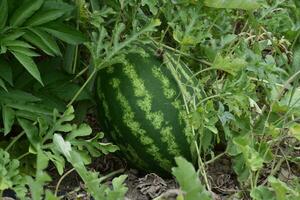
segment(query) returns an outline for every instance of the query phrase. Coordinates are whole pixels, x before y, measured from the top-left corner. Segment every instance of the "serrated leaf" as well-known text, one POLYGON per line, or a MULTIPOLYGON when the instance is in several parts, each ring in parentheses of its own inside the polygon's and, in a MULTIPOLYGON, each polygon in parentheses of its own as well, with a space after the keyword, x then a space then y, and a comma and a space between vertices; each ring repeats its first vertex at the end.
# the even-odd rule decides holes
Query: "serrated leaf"
POLYGON ((40 37, 30 31, 27 31, 23 36, 24 39, 37 47, 47 54, 47 55, 54 56, 54 52, 52 52, 52 51, 44 42, 40 37))
POLYGON ((60 49, 59 48, 56 42, 52 36, 46 32, 42 30, 39 28, 29 28, 30 32, 31 31, 38 36, 51 51, 56 55, 61 55, 60 49))
POLYGON ((172 168, 172 173, 176 178, 176 179, 180 185, 181 189, 185 192, 184 199, 187 200, 194 200, 198 199, 205 200, 212 200, 211 195, 206 191, 204 187, 201 183, 197 173, 196 172, 194 166, 183 158, 181 157, 176 157, 175 160, 178 166, 179 167, 172 168))
POLYGON ((48 23, 50 24, 46 24, 42 29, 46 31, 55 37, 67 43, 75 45, 82 43, 87 41, 85 36, 81 33, 72 27, 65 24, 57 23, 48 23))
POLYGON ((125 185, 124 183, 125 179, 126 181, 127 175, 122 175, 118 177, 113 179, 112 182, 113 190, 109 190, 107 193, 107 200, 123 200, 128 189, 125 185))
POLYGON ((204 4, 209 7, 216 8, 220 8, 237 9, 250 10, 254 10, 260 7, 259 3, 255 0, 205 0, 204 4))
POLYGON ((10 85, 13 85, 12 73, 12 69, 11 67, 4 59, 0 58, 0 76, 3 80, 7 81, 10 85))
POLYGON ((41 10, 35 13, 32 17, 27 20, 25 24, 31 26, 38 26, 55 20, 59 18, 65 14, 68 10, 56 9, 52 9, 54 10, 41 10))
POLYGON ((21 53, 17 52, 12 52, 13 54, 16 58, 25 68, 31 75, 43 85, 43 83, 41 79, 40 73, 35 63, 32 58, 21 53))
POLYGON ((92 132, 92 131, 91 127, 87 124, 81 124, 77 129, 73 130, 72 131, 66 138, 66 140, 72 140, 76 138, 76 137, 87 136, 91 134, 92 132))
POLYGON ((23 4, 18 8, 16 10, 10 18, 10 25, 13 27, 20 26, 40 8, 44 2, 44 0, 31 0, 27 1, 23 1, 23 4))
POLYGON ((9 107, 7 106, 3 106, 2 109, 2 113, 4 128, 4 135, 7 135, 11 130, 15 120, 15 111, 9 107))
POLYGON ((1 10, 0 15, 0 30, 5 27, 7 21, 8 15, 8 5, 7 0, 0 0, 0 12, 1 10))
POLYGON ((236 76, 238 72, 245 68, 247 66, 247 62, 244 59, 238 58, 223 57, 219 54, 218 54, 215 59, 213 63, 213 68, 224 71, 234 76, 236 76))

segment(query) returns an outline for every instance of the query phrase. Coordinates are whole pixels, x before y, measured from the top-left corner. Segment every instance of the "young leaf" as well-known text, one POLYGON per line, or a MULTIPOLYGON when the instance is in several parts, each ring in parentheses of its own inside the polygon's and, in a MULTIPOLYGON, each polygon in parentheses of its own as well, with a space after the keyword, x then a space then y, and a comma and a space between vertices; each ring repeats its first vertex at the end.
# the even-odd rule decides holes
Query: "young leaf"
POLYGON ((0 15, 0 30, 5 27, 8 15, 8 7, 7 0, 0 0, 0 12, 1 10, 0 15))
POLYGON ((49 23, 42 28, 42 29, 53 35, 55 37, 67 43, 76 45, 82 43, 86 41, 86 37, 81 33, 75 29, 65 24, 57 23, 49 23))
POLYGON ((25 24, 29 26, 38 26, 55 20, 59 18, 65 14, 68 10, 56 9, 58 10, 41 10, 35 13, 32 17, 27 20, 25 24))
POLYGON ((193 200, 197 199, 206 200, 210 200, 212 199, 210 194, 206 191, 204 187, 201 183, 197 173, 196 172, 192 164, 185 160, 184 158, 180 157, 176 157, 175 160, 178 166, 179 167, 172 168, 172 173, 176 178, 180 185, 181 189, 185 192, 184 199, 187 200, 193 200))
POLYGON ((4 134, 6 135, 10 132, 15 120, 15 113, 13 109, 7 106, 3 106, 2 109, 2 113, 4 128, 4 134))
POLYGON ((10 85, 13 85, 12 73, 12 69, 10 65, 5 60, 0 58, 0 76, 3 80, 7 81, 10 85))
POLYGON ((237 9, 250 10, 254 10, 258 8, 259 8, 259 3, 255 0, 205 0, 205 2, 204 2, 206 6, 216 8, 220 8, 237 9))
POLYGON ((31 75, 43 85, 43 83, 41 79, 40 73, 37 67, 32 58, 21 53, 12 51, 14 52, 12 52, 16 58, 25 68, 31 75))
POLYGON ((123 200, 126 193, 128 189, 124 184, 124 180, 125 181, 127 177, 126 175, 122 175, 118 177, 113 179, 112 182, 113 190, 108 190, 107 195, 107 200, 123 200))
POLYGON ((20 26, 40 8, 44 2, 44 0, 31 0, 29 1, 23 1, 23 3, 13 14, 10 18, 10 25, 13 27, 20 26))

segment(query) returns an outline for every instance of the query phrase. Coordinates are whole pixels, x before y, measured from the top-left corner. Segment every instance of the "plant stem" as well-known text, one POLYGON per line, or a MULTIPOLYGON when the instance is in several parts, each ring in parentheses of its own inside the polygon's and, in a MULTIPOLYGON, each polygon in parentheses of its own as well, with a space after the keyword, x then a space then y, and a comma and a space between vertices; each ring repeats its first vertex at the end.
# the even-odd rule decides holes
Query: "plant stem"
POLYGON ((11 143, 5 148, 5 152, 6 150, 8 152, 13 145, 24 135, 25 135, 25 131, 22 131, 19 135, 15 137, 11 143))
POLYGON ((56 186, 55 190, 54 195, 57 196, 58 190, 60 185, 64 178, 74 171, 75 169, 76 168, 72 168, 72 169, 68 171, 62 176, 61 177, 57 183, 56 186))
POLYGON ((92 79, 95 74, 96 74, 97 70, 96 67, 82 86, 77 92, 69 103, 68 103, 67 107, 71 106, 81 93, 87 85, 92 79))

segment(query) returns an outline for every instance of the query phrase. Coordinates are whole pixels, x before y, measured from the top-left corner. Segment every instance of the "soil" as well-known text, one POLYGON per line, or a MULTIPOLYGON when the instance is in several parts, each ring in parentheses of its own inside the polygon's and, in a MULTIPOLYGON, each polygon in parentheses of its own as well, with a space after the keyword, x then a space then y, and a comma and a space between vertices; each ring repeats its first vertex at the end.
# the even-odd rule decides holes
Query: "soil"
MULTIPOLYGON (((145 174, 138 170, 130 168, 127 164, 125 160, 119 157, 115 154, 109 154, 102 157, 94 159, 92 163, 88 168, 98 172, 102 175, 106 175, 116 171, 127 175, 126 183, 128 190, 125 200, 150 200, 160 196, 167 200, 176 200, 177 195, 181 193, 179 186, 175 179, 171 177, 168 179, 159 177, 158 175, 153 173, 145 174)), ((236 200, 241 199, 245 200, 250 199, 247 195, 247 193, 242 190, 238 183, 237 178, 231 167, 231 162, 230 158, 224 155, 205 167, 207 167, 206 171, 212 191, 213 200, 222 200, 229 199, 236 200)), ((48 189, 55 191, 57 187, 57 194, 66 200, 80 199, 84 200, 94 199, 85 192, 85 187, 82 181, 75 171, 72 171, 72 166, 67 166, 65 172, 66 176, 60 181, 61 177, 57 172, 54 166, 50 166, 48 172, 54 180, 48 185, 48 189)), ((300 177, 300 167, 287 162, 282 164, 281 168, 276 173, 281 180, 287 182, 293 179, 293 177, 300 177)), ((93 116, 87 116, 87 122, 97 131, 101 130, 97 122, 93 116)), ((262 173, 267 175, 261 178, 260 183, 266 182, 266 177, 271 173, 267 165, 262 173)), ((300 151, 294 152, 295 157, 300 157, 300 151)), ((108 179, 105 184, 111 184, 111 179, 108 179)), ((293 145, 300 146, 298 141, 296 145, 295 142, 293 145)), ((282 148, 283 150, 286 144, 282 144, 282 148)), ((10 198, 3 198, 7 200, 13 200, 10 198)), ((291 144, 289 140, 287 144, 291 144)), ((117 177, 120 174, 116 174, 117 177)))

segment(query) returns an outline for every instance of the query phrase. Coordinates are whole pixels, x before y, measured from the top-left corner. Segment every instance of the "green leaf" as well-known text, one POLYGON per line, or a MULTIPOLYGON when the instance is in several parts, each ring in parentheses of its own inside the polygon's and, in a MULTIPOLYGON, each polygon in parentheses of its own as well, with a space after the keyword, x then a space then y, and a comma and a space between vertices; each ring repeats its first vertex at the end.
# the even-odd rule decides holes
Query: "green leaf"
POLYGON ((184 199, 187 200, 194 200, 198 199, 205 200, 211 200, 212 198, 210 194, 206 191, 204 187, 201 183, 197 173, 196 172, 194 166, 183 158, 181 157, 176 157, 175 160, 178 166, 179 167, 172 168, 172 173, 176 178, 176 179, 180 185, 181 189, 185 192, 184 199))
POLYGON ((45 172, 45 169, 48 165, 49 160, 48 158, 40 148, 38 148, 37 150, 36 169, 35 178, 34 180, 31 176, 27 176, 27 178, 26 182, 30 189, 31 197, 31 199, 36 200, 44 199, 43 195, 44 191, 44 185, 48 182, 52 180, 50 176, 45 172))
POLYGON ((56 42, 53 37, 46 32, 39 28, 29 28, 30 32, 31 31, 38 36, 51 51, 56 55, 61 55, 60 49, 59 48, 56 42))
POLYGON ((231 75, 236 76, 238 72, 245 68, 247 66, 247 62, 244 59, 238 58, 223 57, 219 54, 218 54, 215 59, 213 64, 213 68, 224 71, 231 74, 231 75))
POLYGON ((54 134, 53 138, 53 142, 56 147, 68 160, 71 158, 71 154, 70 154, 72 150, 71 145, 71 143, 67 141, 64 140, 62 136, 58 134, 54 134))
POLYGON ((7 41, 2 44, 6 45, 8 47, 19 47, 30 48, 34 48, 34 47, 27 43, 23 41, 19 40, 13 40, 15 41, 9 40, 11 41, 7 41))
POLYGON ((69 140, 67 141, 75 139, 77 137, 87 136, 91 134, 92 132, 92 131, 91 127, 87 124, 81 124, 77 129, 71 130, 73 131, 69 134, 68 135, 66 138, 66 140, 69 140))
POLYGON ((37 67, 32 58, 21 53, 17 52, 12 52, 13 54, 16 58, 25 68, 31 75, 43 85, 43 83, 41 79, 40 73, 37 67))
POLYGON ((268 181, 271 186, 274 190, 276 194, 276 199, 279 200, 285 200, 289 199, 288 196, 289 198, 288 192, 296 197, 296 195, 299 199, 300 195, 299 192, 297 192, 291 189, 287 184, 272 176, 270 176, 269 178, 268 176, 268 181))
POLYGON ((27 20, 25 24, 31 26, 38 26, 55 20, 59 18, 65 14, 68 10, 57 9, 51 10, 45 10, 41 9, 41 10, 35 13, 32 17, 27 20))
POLYGON ((1 10, 0 15, 0 30, 4 28, 5 27, 8 16, 8 7, 7 0, 0 0, 0 12, 1 10))
POLYGON ((297 124, 294 124, 291 126, 290 131, 293 136, 300 141, 300 124, 296 123, 297 124))
POLYGON ((54 56, 54 52, 46 45, 42 38, 41 38, 37 35, 31 32, 32 31, 27 31, 25 35, 23 35, 23 37, 24 39, 37 47, 47 54, 47 55, 54 56))
POLYGON ((10 25, 13 27, 20 26, 40 8, 44 2, 44 0, 26 0, 28 1, 23 1, 23 3, 13 14, 10 18, 10 25))
POLYGON ((267 187, 263 186, 258 186, 260 187, 257 187, 251 190, 250 196, 255 200, 276 200, 276 198, 274 192, 272 191, 267 187))
POLYGON ((15 120, 15 111, 11 108, 7 106, 3 106, 2 109, 2 113, 4 128, 4 134, 7 135, 11 130, 15 120))
POLYGON ((10 32, 6 35, 3 36, 0 40, 3 42, 12 41, 16 40, 21 37, 21 36, 25 34, 25 32, 20 30, 16 30, 11 32, 10 32))
POLYGON ((127 175, 122 175, 118 177, 113 179, 112 182, 113 190, 108 190, 107 193, 107 200, 123 200, 127 191, 128 191, 128 189, 124 184, 125 179, 126 181, 127 175))
POLYGON ((13 85, 12 73, 12 69, 10 65, 5 60, 0 58, 0 76, 3 80, 7 81, 10 85, 13 85))
POLYGON ((39 54, 27 48, 21 47, 9 47, 8 49, 14 52, 17 52, 25 55, 29 57, 35 57, 40 56, 39 54))
POLYGON ((85 36, 77 30, 72 27, 65 24, 59 23, 48 23, 50 24, 46 24, 42 29, 53 35, 55 37, 67 43, 76 45, 87 41, 85 36))
POLYGON ((0 77, 0 87, 4 89, 6 91, 8 91, 6 87, 5 83, 0 77))
POLYGON ((218 8, 238 9, 249 10, 254 10, 260 7, 259 3, 255 0, 205 0, 204 4, 209 7, 218 8))
POLYGON ((38 147, 40 144, 40 140, 37 127, 33 125, 34 124, 30 121, 23 119, 19 118, 17 119, 20 125, 23 129, 24 130, 29 141, 32 146, 36 149, 38 149, 38 147))

